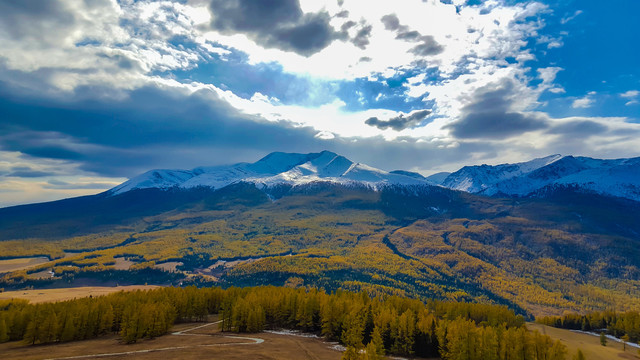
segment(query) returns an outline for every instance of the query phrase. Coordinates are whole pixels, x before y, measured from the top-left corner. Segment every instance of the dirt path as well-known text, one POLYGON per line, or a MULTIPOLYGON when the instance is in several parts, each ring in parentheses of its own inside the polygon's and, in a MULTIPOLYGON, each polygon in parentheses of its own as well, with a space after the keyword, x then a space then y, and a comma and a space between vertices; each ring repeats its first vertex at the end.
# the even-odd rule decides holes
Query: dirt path
MULTIPOLYGON (((159 348, 138 350, 123 352, 106 353, 74 356, 53 358, 47 359, 48 360, 59 360, 80 359, 119 356, 167 351, 169 351, 207 347, 212 347, 238 345, 249 345, 260 344, 264 342, 264 339, 258 338, 227 335, 222 335, 222 337, 234 339, 247 340, 251 342, 234 342, 224 343, 204 344, 159 348)), ((203 328, 212 325, 220 323, 221 321, 209 323, 173 333, 170 335, 179 336, 203 336, 212 337, 212 334, 190 334, 189 332, 203 328)))

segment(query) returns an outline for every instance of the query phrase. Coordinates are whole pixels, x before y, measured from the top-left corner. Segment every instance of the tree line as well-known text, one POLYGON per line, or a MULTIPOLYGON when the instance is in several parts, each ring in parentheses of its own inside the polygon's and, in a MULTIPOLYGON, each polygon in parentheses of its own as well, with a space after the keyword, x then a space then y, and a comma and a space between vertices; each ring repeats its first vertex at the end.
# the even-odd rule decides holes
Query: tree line
POLYGON ((627 336, 626 340, 636 343, 640 342, 640 313, 636 311, 623 312, 607 311, 593 312, 584 315, 572 313, 561 316, 554 316, 537 318, 536 321, 545 325, 566 329, 598 332, 603 332, 621 338, 627 336))
POLYGON ((206 321, 208 314, 220 314, 222 331, 257 332, 267 329, 292 329, 319 334, 330 340, 337 341, 347 347, 343 359, 378 359, 385 354, 441 357, 448 360, 495 359, 549 360, 564 359, 567 350, 562 344, 536 332, 527 331, 522 317, 516 315, 505 306, 453 302, 431 301, 424 303, 414 299, 395 296, 372 296, 365 292, 357 293, 339 290, 330 294, 314 289, 296 289, 269 286, 250 288, 163 288, 144 291, 122 292, 95 298, 84 298, 55 303, 33 304, 18 300, 0 302, 0 341, 21 340, 29 344, 41 344, 88 339, 111 333, 119 333, 123 342, 129 343, 166 334, 174 323, 184 321, 206 321))

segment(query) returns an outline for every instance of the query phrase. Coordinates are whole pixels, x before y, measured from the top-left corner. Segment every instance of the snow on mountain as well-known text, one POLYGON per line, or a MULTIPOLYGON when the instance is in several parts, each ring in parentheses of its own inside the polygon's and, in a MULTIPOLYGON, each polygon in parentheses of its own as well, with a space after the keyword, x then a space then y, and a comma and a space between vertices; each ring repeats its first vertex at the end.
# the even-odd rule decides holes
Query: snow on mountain
POLYGON ((493 166, 488 165, 470 166, 466 166, 446 177, 442 184, 445 187, 472 193, 477 193, 489 188, 500 182, 525 174, 550 164, 563 157, 560 155, 552 155, 547 157, 535 159, 527 162, 512 164, 505 164, 493 166))
POLYGON ((437 184, 442 184, 447 177, 452 173, 449 172, 440 172, 436 173, 426 177, 426 179, 433 182, 437 184))
POLYGON ((546 188, 561 187, 571 187, 606 195, 626 198, 640 201, 640 158, 605 160, 581 157, 553 155, 549 157, 534 160, 526 163, 491 166, 486 165, 465 167, 447 177, 443 183, 445 187, 486 195, 502 195, 526 197, 546 188))
POLYGON ((303 154, 274 152, 254 163, 240 163, 226 166, 206 167, 199 167, 192 170, 154 170, 135 177, 109 191, 112 196, 136 189, 153 188, 167 189, 176 187, 186 189, 198 187, 207 187, 218 189, 233 183, 242 181, 255 183, 258 187, 267 187, 281 184, 300 185, 320 181, 325 181, 343 184, 361 184, 375 189, 382 185, 389 184, 418 185, 433 184, 425 179, 400 173, 391 173, 362 164, 353 162, 347 158, 328 151, 317 153, 303 154))

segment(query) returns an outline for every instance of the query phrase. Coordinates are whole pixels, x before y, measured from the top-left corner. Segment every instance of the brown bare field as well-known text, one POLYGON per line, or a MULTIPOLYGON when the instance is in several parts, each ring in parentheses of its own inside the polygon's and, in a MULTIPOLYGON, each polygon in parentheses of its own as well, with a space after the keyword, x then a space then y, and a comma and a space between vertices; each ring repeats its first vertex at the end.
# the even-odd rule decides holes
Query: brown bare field
POLYGON ((86 359, 107 357, 111 359, 199 359, 208 358, 229 360, 236 359, 242 360, 251 359, 275 359, 282 360, 291 359, 336 360, 341 358, 342 352, 332 348, 332 344, 326 342, 321 339, 268 333, 248 334, 238 334, 220 333, 217 324, 213 323, 203 326, 202 322, 174 326, 173 333, 155 339, 142 341, 129 345, 120 343, 116 334, 98 339, 60 344, 37 346, 27 346, 17 342, 0 344, 0 352, 3 360, 52 359, 61 360, 65 358, 86 359))
POLYGON ((45 257, 27 257, 25 258, 20 258, 0 260, 0 273, 4 273, 9 272, 31 268, 44 263, 49 262, 49 259, 45 257))
POLYGON ((587 360, 640 359, 638 355, 638 349, 627 345, 627 350, 623 353, 623 344, 608 339, 607 346, 601 346, 599 337, 586 334, 578 333, 563 329, 560 329, 534 323, 528 323, 527 326, 531 330, 537 330, 544 334, 548 335, 553 339, 557 339, 564 343, 568 349, 568 354, 567 359, 571 359, 576 353, 578 349, 581 349, 587 360))
POLYGON ((91 296, 97 296, 106 295, 114 292, 123 291, 145 290, 148 289, 158 288, 160 286, 148 285, 133 285, 129 286, 105 287, 87 287, 67 288, 49 289, 29 290, 9 291, 0 293, 0 300, 13 299, 26 299, 33 303, 52 302, 61 301, 91 296))
POLYGON ((177 266, 180 266, 184 264, 182 262, 178 262, 172 261, 174 262, 167 262, 159 264, 157 264, 153 267, 166 271, 171 272, 176 272, 177 270, 177 266))
POLYGON ((127 260, 123 257, 116 257, 114 258, 115 262, 114 267, 117 270, 129 270, 129 269, 135 262, 128 260, 127 260))

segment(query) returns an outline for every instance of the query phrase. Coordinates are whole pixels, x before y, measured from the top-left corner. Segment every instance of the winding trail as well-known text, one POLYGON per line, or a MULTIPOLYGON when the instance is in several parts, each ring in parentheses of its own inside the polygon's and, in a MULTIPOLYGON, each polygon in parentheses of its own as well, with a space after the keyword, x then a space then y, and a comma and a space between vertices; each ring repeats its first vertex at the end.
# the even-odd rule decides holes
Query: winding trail
MULTIPOLYGON (((85 359, 94 358, 107 357, 128 355, 135 354, 167 351, 207 347, 215 347, 241 345, 253 345, 263 343, 265 339, 258 338, 227 335, 222 335, 222 337, 227 338, 247 340, 249 342, 234 342, 226 343, 204 344, 181 346, 170 347, 138 350, 122 352, 108 353, 93 354, 54 358, 46 359, 49 360, 85 359)), ((171 335, 180 336, 201 336, 210 337, 215 335, 205 334, 189 334, 189 332, 212 325, 220 323, 221 321, 213 322, 176 332, 171 333, 171 335)))

